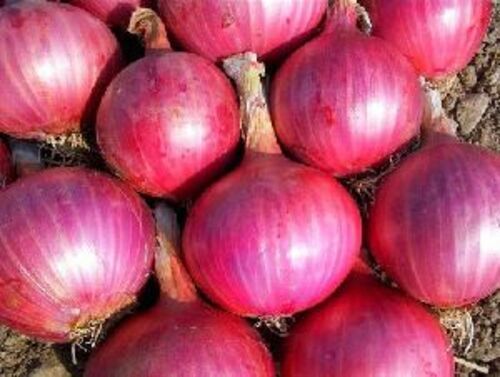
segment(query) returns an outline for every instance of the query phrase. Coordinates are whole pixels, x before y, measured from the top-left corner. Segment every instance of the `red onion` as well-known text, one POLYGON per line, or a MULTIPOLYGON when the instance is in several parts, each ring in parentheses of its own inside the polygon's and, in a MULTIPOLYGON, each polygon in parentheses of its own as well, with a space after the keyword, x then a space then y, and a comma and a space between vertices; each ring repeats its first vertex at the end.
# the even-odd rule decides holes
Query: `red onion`
POLYGON ((256 62, 255 54, 232 58, 226 62, 227 73, 237 81, 244 110, 247 151, 242 165, 209 188, 194 205, 186 223, 183 241, 186 263, 196 283, 216 302, 228 310, 241 315, 267 317, 286 316, 314 305, 326 298, 343 280, 352 266, 360 247, 361 224, 359 212, 353 200, 341 185, 324 173, 287 160, 281 153, 273 131, 259 76, 264 68, 256 62))
POLYGON ((285 50, 305 39, 319 23, 325 13, 327 6, 327 0, 305 0, 283 1, 261 0, 158 0, 160 13, 166 21, 168 28, 177 38, 186 49, 214 60, 249 51, 253 51, 260 56, 272 54, 285 50))
POLYGON ((128 25, 131 15, 136 8, 141 7, 151 7, 152 3, 152 0, 70 0, 71 3, 90 12, 98 18, 110 25, 123 27, 128 25))
POLYGON ((314 377, 347 376, 351 377, 382 376, 395 376, 416 377, 427 376, 452 377, 454 373, 454 364, 448 341, 437 320, 416 302, 392 289, 384 286, 366 273, 355 271, 332 298, 319 308, 310 313, 297 324, 286 341, 282 369, 282 377, 314 377))
POLYGON ((278 72, 272 87, 271 106, 278 138, 295 157, 304 162, 338 176, 342 176, 360 172, 380 161, 417 134, 421 119, 422 105, 421 89, 415 72, 408 61, 394 48, 382 40, 365 35, 356 28, 355 0, 339 0, 334 7, 329 26, 324 34, 305 45, 291 56, 278 72))
POLYGON ((83 123, 90 120, 105 87, 119 68, 121 60, 117 41, 105 25, 87 13, 71 5, 40 1, 21 1, 0 9, 0 81, 0 131, 21 138, 41 138, 48 134, 61 134, 79 130, 83 123))
POLYGON ((107 161, 118 174, 138 190, 151 195, 179 199, 187 198, 198 191, 222 172, 234 156, 240 138, 239 125, 239 113, 235 94, 228 79, 211 62, 193 54, 168 52, 169 47, 163 25, 151 10, 143 9, 134 13, 130 28, 145 35, 146 45, 151 54, 129 66, 117 76, 108 89, 100 106, 97 122, 98 142, 107 161), (157 53, 160 48, 169 53, 157 53), (153 31, 162 31, 157 36, 153 31))
POLYGON ((154 243, 154 226, 150 213, 137 194, 124 185, 96 172, 80 168, 53 168, 18 180, 0 194, 0 321, 25 334, 47 341, 61 342, 74 341, 93 332, 102 322, 116 311, 133 302, 136 294, 146 280, 152 260, 154 243))
POLYGON ((160 205, 156 210, 160 244, 163 248, 157 251, 156 269, 162 291, 161 300, 154 308, 143 314, 135 316, 120 326, 90 360, 85 373, 85 377, 192 376, 215 377, 223 376, 246 377, 271 377, 275 375, 271 357, 254 329, 242 320, 230 314, 212 309, 197 298, 194 288, 177 255, 179 247, 179 232, 175 220, 175 214, 164 205, 160 205))
POLYGON ((453 307, 474 303, 500 288, 500 176, 500 156, 480 147, 459 142, 455 137, 430 132, 423 148, 405 160, 382 184, 376 196, 369 224, 369 239, 372 252, 385 271, 406 291, 420 300, 442 307, 453 307))
POLYGON ((9 183, 12 178, 13 170, 10 151, 3 141, 0 140, 0 189, 4 187, 8 183, 9 183))
POLYGON ((386 40, 395 46, 410 59, 413 64, 422 75, 432 78, 437 78, 447 75, 456 73, 467 65, 477 51, 486 32, 490 19, 492 4, 490 0, 409 0, 405 1, 395 0, 364 0, 369 10, 373 24, 373 34, 386 40))

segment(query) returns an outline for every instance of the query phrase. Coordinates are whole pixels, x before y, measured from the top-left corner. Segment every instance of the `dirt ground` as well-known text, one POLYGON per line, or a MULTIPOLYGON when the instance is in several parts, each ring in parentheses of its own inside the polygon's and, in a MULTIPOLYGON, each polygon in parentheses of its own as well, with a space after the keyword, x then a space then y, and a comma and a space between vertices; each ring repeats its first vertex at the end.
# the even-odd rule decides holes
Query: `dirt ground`
MULTIPOLYGON (((478 143, 500 152, 500 4, 496 3, 494 17, 486 40, 481 50, 469 67, 443 90, 444 106, 447 111, 458 123, 460 136, 469 142, 478 143)), ((87 355, 84 351, 78 349, 78 358, 79 362, 76 366, 71 363, 71 345, 59 345, 53 346, 39 343, 18 334, 0 325, 0 377, 81 377, 87 355)), ((461 344, 456 331, 452 331, 456 356, 464 360, 489 369, 488 376, 500 377, 500 291, 469 310, 474 326, 474 335, 470 349, 465 352, 467 341, 461 344)), ((464 366, 459 366, 457 376, 464 377, 483 376, 487 375, 464 366)), ((350 186, 359 186, 359 182, 349 181, 350 186)), ((266 339, 270 336, 267 332, 266 339)))

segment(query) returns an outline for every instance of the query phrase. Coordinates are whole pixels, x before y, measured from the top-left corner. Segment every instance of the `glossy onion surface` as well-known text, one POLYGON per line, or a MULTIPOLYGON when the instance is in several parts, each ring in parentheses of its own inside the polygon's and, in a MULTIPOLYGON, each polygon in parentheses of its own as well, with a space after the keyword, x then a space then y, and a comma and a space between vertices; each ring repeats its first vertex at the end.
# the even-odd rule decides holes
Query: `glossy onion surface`
POLYGON ((250 51, 254 52, 261 56, 278 52, 306 37, 320 22, 327 8, 327 1, 323 0, 211 0, 159 0, 159 10, 167 25, 167 29, 172 32, 186 49, 204 56, 212 60, 216 60, 239 53, 250 51))
POLYGON ((172 301, 162 301, 146 314, 138 315, 124 323, 104 344, 90 360, 84 377, 183 377, 187 376, 220 377, 274 377, 274 368, 270 354, 262 343, 257 332, 244 321, 230 314, 214 310, 198 301, 193 303, 176 303, 172 301))
POLYGON ((0 189, 2 188, 12 179, 13 169, 12 165, 11 154, 8 148, 4 142, 0 140, 0 189))
POLYGON ((347 275, 360 249, 361 225, 359 212, 353 200, 341 185, 323 173, 288 160, 283 156, 270 154, 261 156, 247 156, 239 168, 210 187, 195 204, 188 218, 183 237, 183 244, 186 263, 195 281, 212 299, 225 308, 237 314, 251 316, 276 316, 289 315, 312 306, 321 301, 333 291, 347 275))
POLYGON ((137 7, 151 7, 152 3, 152 0, 72 0, 69 2, 90 12, 98 18, 110 25, 117 26, 127 27, 132 13, 137 7))
POLYGON ((325 34, 310 42, 292 55, 279 71, 272 86, 271 107, 276 131, 282 143, 299 160, 337 176, 343 176, 360 172, 383 159, 418 133, 422 111, 422 95, 416 74, 410 63, 394 48, 382 40, 349 29, 325 34))
POLYGON ((467 65, 478 50, 487 30, 490 19, 492 7, 492 0, 364 0, 368 7, 373 25, 373 34, 387 40, 399 49, 403 54, 407 56, 422 75, 432 78, 437 78, 456 73, 467 65))
POLYGON ((369 239, 372 252, 385 271, 406 291, 420 300, 443 307, 463 305, 473 303, 493 292, 500 287, 500 156, 476 146, 460 143, 451 138, 446 142, 427 146, 407 159, 383 182, 376 197, 369 224, 369 239))
POLYGON ((98 142, 107 160, 120 176, 140 191, 155 196, 183 199, 198 191, 220 173, 232 158, 239 142, 239 111, 235 94, 228 79, 210 62, 193 54, 185 53, 166 53, 161 55, 148 56, 125 69, 112 83, 108 89, 99 110, 97 124, 98 142))
POLYGON ((0 83, 0 131, 21 138, 40 138, 48 134, 60 134, 79 130, 82 122, 91 119, 105 87, 119 68, 121 61, 118 44, 113 35, 103 23, 84 11, 71 5, 42 1, 20 1, 0 9, 0 83))
POLYGON ((448 342, 437 320, 416 302, 392 289, 382 285, 369 276, 353 274, 334 296, 323 305, 303 318, 292 330, 290 337, 286 340, 282 368, 282 377, 381 377, 394 376, 417 377, 452 377, 454 368, 453 359, 448 342))
POLYGON ((152 216, 138 195, 126 186, 102 174, 80 168, 53 168, 18 180, 0 194, 0 321, 23 333, 47 341, 63 342, 73 340, 84 330, 89 322, 104 320, 116 311, 133 301, 137 292, 146 280, 151 264, 155 237, 152 216))

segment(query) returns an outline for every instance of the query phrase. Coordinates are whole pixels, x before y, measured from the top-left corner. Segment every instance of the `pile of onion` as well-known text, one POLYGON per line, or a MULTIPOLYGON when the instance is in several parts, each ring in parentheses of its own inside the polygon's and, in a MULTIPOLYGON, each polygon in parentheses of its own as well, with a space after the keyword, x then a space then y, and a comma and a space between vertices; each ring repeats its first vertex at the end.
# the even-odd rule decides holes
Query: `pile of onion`
POLYGON ((425 133, 422 148, 402 162, 394 172, 389 175, 379 188, 369 220, 369 242, 371 250, 380 265, 403 289, 419 300, 441 307, 457 307, 474 303, 500 288, 500 155, 481 147, 460 142, 454 136, 443 133, 448 129, 449 121, 439 117, 425 133))
POLYGON ((195 289, 179 258, 180 236, 174 212, 161 203, 155 210, 160 247, 156 254, 156 271, 162 291, 160 301, 155 307, 145 313, 137 315, 120 326, 91 358, 87 366, 85 377, 187 376, 217 377, 221 376, 242 377, 274 377, 274 366, 270 355, 256 331, 243 320, 233 315, 213 309, 204 303, 197 297, 195 289))
POLYGON ((452 377, 454 373, 454 365, 449 343, 437 320, 418 303, 391 288, 385 287, 364 271, 354 271, 346 282, 332 298, 316 310, 306 315, 293 329, 285 344, 282 377, 305 377, 345 376, 354 377, 379 376, 395 376, 416 377, 427 376, 452 377))
POLYGON ((124 69, 113 81, 106 92, 99 109, 97 120, 97 132, 98 142, 106 160, 118 175, 138 190, 149 195, 179 200, 187 198, 198 192, 219 175, 233 159, 240 139, 239 114, 236 96, 230 82, 214 64, 194 54, 181 52, 171 52, 163 24, 152 10, 140 9, 133 14, 129 30, 143 36, 147 50, 147 56, 124 69))
POLYGON ((25 0, 0 8, 0 83, 0 131, 21 138, 42 138, 49 134, 61 134, 79 131, 83 123, 91 120, 105 87, 121 66, 121 58, 117 41, 106 25, 86 12, 70 5, 43 1, 33 1, 25 0))
POLYGON ((0 189, 4 187, 12 180, 13 170, 10 150, 4 142, 0 139, 0 189))
POLYGON ((356 26, 356 0, 339 0, 333 5, 331 17, 323 34, 302 47, 289 58, 277 73, 273 83, 271 97, 271 109, 278 137, 287 149, 299 160, 337 176, 343 176, 361 172, 387 157, 417 134, 420 124, 423 104, 421 90, 415 70, 406 58, 387 42, 364 34, 356 26))
POLYGON ((285 1, 263 0, 159 0, 158 4, 161 15, 167 23, 167 27, 175 36, 184 48, 213 60, 218 60, 239 53, 253 51, 260 56, 280 54, 300 44, 311 34, 322 19, 327 7, 327 0, 303 0, 285 1))
POLYGON ((486 33, 492 10, 492 0, 362 0, 369 10, 373 27, 373 34, 391 43, 409 58, 420 74, 430 78, 439 78, 456 73, 465 67, 479 48, 480 44, 486 33))
POLYGON ((93 336, 103 321, 120 309, 132 303, 137 293, 147 278, 152 262, 155 237, 153 220, 150 212, 138 195, 125 185, 100 173, 80 168, 53 168, 19 179, 0 193, 0 321, 21 332, 45 341, 58 342, 76 341, 86 336, 93 336))
POLYGON ((110 25, 115 26, 126 27, 128 24, 133 11, 140 7, 151 7, 153 0, 70 0, 70 3, 86 10, 98 18, 110 25))
POLYGON ((354 201, 340 184, 324 173, 289 160, 282 155, 273 130, 260 79, 264 69, 256 60, 256 55, 250 53, 225 60, 226 72, 235 80, 240 94, 246 140, 246 152, 242 163, 237 169, 214 184, 196 201, 188 217, 183 236, 183 249, 187 266, 195 281, 210 298, 229 311, 246 316, 272 318, 290 315, 313 306, 327 297, 344 279, 353 265, 360 248, 361 228, 360 214, 354 201))

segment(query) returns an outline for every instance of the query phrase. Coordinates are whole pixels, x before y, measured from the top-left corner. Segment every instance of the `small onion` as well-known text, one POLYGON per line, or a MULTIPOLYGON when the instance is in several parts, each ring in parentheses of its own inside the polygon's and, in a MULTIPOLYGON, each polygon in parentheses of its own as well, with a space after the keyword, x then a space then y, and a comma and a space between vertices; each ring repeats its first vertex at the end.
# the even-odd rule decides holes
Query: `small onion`
POLYGON ((19 179, 0 194, 0 321, 23 333, 46 341, 63 342, 76 340, 91 333, 93 329, 118 310, 133 302, 138 291, 146 280, 152 261, 155 238, 152 216, 137 194, 124 185, 102 174, 81 168, 54 168, 19 179))
POLYGON ((383 159, 417 134, 420 125, 423 104, 421 91, 416 72, 406 58, 387 42, 364 34, 356 28, 356 9, 354 0, 339 0, 334 7, 327 31, 294 53, 279 70, 272 85, 271 108, 278 137, 287 149, 299 160, 338 176, 359 173, 383 159))
POLYGON ((133 11, 140 7, 151 7, 153 0, 70 0, 70 3, 86 10, 98 18, 110 25, 124 27, 128 26, 129 21, 133 11))
POLYGON ((492 8, 492 0, 364 0, 370 13, 373 24, 373 34, 390 42, 406 55, 421 74, 430 78, 437 78, 456 73, 467 65, 477 51, 486 32, 490 19, 492 8))
POLYGON ((474 303, 500 288, 500 156, 480 147, 459 142, 455 137, 430 132, 423 148, 408 158, 383 182, 376 196, 369 222, 369 243, 374 256, 386 272, 406 291, 420 300, 442 307, 454 307, 474 303))
POLYGON ((241 319, 230 314, 212 309, 197 298, 194 288, 177 255, 179 244, 179 232, 175 220, 175 214, 161 203, 156 209, 161 249, 157 251, 156 269, 162 292, 161 300, 154 308, 127 321, 119 327, 96 353, 90 358, 84 377, 157 377, 161 376, 176 377, 192 376, 209 377, 275 377, 274 366, 270 355, 263 344, 257 332, 241 319))
POLYGON ((354 271, 337 293, 323 305, 308 314, 292 330, 290 337, 286 340, 282 368, 282 377, 331 377, 336 376, 363 377, 401 376, 408 377, 421 377, 425 376, 450 377, 454 376, 454 364, 448 340, 440 327, 439 321, 424 309, 421 305, 391 288, 385 287, 364 271, 354 271))
POLYGON ((82 123, 91 120, 104 89, 121 65, 121 58, 118 44, 113 35, 103 23, 87 13, 71 5, 42 1, 26 1, 17 2, 0 9, 0 111, 0 131, 21 138, 42 138, 49 134, 62 134, 80 130, 82 123))
POLYGON ((107 161, 120 176, 138 190, 153 196, 167 197, 173 199, 184 199, 194 194, 221 173, 234 156, 240 139, 238 106, 235 94, 230 82, 217 67, 207 60, 190 53, 170 52, 164 28, 157 16, 149 9, 140 9, 132 16, 131 29, 144 35, 149 54, 125 69, 113 80, 104 97, 98 112, 97 125, 98 142, 107 161))
POLYGON ((11 154, 8 148, 4 142, 0 140, 0 189, 4 187, 11 181, 13 173, 13 169, 11 157, 11 154))
POLYGON ((286 159, 281 153, 274 134, 260 79, 263 69, 257 62, 254 54, 231 58, 225 62, 227 72, 236 82, 240 92, 246 131, 246 153, 241 166, 209 188, 194 205, 188 217, 183 237, 183 246, 187 265, 196 283, 216 302, 226 309, 240 315, 266 317, 286 316, 313 306, 328 296, 343 280, 352 266, 360 248, 361 225, 359 212, 353 200, 342 186, 326 174, 286 159))
POLYGON ((320 22, 327 8, 327 0, 288 0, 284 1, 264 0, 158 0, 160 13, 165 20, 168 28, 186 49, 199 54, 213 60, 218 60, 239 53, 252 51, 261 56, 270 54, 275 55, 296 45, 305 39, 320 22))

